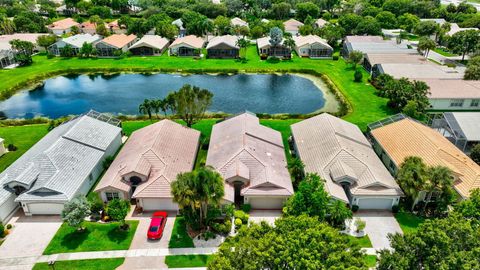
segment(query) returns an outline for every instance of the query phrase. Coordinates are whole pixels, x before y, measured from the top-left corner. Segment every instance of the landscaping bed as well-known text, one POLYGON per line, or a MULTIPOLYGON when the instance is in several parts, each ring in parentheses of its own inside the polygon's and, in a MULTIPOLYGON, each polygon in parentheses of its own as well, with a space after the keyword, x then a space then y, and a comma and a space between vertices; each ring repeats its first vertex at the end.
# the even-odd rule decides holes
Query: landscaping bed
POLYGON ((43 253, 45 255, 60 253, 92 251, 123 250, 128 250, 138 225, 138 221, 126 221, 130 226, 129 230, 120 230, 118 222, 107 223, 85 222, 84 225, 85 230, 81 231, 76 231, 76 229, 71 227, 64 223, 57 232, 43 253))
POLYGON ((32 270, 52 270, 50 269, 60 270, 113 270, 122 265, 125 259, 123 258, 110 258, 106 259, 95 259, 83 260, 61 261, 57 261, 54 266, 54 268, 46 263, 36 263, 32 270))

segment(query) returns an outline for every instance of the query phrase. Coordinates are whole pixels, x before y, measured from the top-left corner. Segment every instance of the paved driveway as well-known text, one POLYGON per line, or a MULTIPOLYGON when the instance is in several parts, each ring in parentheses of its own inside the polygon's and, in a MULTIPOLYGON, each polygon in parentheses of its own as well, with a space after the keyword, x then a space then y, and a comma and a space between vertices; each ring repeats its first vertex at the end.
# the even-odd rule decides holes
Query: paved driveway
POLYGON ((264 221, 265 221, 270 224, 273 225, 276 219, 278 219, 282 214, 281 210, 253 210, 248 214, 250 215, 249 222, 261 223, 259 222, 264 221))
POLYGON ((168 243, 170 240, 173 227, 175 219, 175 213, 169 213, 166 224, 164 230, 163 237, 158 241, 148 240, 146 236, 150 222, 150 218, 153 213, 151 212, 146 212, 142 214, 136 214, 128 218, 132 220, 138 220, 139 224, 131 244, 130 249, 141 249, 164 248, 168 248, 168 243))
POLYGON ((387 211, 360 211, 354 214, 354 217, 366 221, 366 226, 365 231, 369 237, 371 241, 373 248, 377 249, 390 248, 390 243, 387 237, 388 233, 403 233, 398 223, 392 213, 387 211))

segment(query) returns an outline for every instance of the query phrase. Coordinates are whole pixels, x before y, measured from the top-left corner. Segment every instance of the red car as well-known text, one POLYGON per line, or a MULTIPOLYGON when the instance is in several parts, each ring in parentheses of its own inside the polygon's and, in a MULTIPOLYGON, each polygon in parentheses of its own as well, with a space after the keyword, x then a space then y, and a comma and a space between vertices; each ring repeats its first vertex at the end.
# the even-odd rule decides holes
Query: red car
POLYGON ((147 235, 147 238, 153 240, 157 240, 161 238, 162 237, 164 228, 167 220, 167 216, 168 216, 167 212, 160 211, 153 213, 151 220, 147 235))

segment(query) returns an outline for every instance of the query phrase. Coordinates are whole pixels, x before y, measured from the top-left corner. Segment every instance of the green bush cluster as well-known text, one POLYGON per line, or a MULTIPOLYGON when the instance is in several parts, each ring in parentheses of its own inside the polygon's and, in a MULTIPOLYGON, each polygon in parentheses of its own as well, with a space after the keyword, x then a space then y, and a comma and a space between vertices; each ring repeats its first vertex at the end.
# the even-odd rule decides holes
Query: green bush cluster
POLYGON ((225 223, 212 223, 210 226, 213 231, 217 233, 226 235, 229 234, 231 229, 232 223, 230 219, 227 219, 223 222, 225 223))
POLYGON ((249 216, 248 214, 241 210, 236 210, 235 212, 234 210, 234 215, 235 219, 239 219, 241 220, 243 224, 247 224, 248 222, 249 216))

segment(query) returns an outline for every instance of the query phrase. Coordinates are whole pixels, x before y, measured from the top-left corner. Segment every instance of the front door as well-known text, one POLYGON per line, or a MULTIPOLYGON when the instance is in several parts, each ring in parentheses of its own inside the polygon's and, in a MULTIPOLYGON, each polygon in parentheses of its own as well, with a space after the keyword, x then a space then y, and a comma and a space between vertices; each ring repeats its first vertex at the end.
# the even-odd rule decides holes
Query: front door
POLYGON ((244 200, 243 196, 241 196, 241 191, 243 186, 243 182, 239 181, 236 181, 232 184, 234 184, 234 201, 235 205, 239 207, 240 206, 243 204, 244 200))

